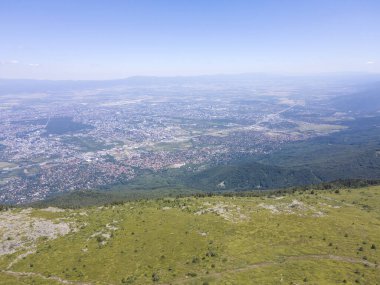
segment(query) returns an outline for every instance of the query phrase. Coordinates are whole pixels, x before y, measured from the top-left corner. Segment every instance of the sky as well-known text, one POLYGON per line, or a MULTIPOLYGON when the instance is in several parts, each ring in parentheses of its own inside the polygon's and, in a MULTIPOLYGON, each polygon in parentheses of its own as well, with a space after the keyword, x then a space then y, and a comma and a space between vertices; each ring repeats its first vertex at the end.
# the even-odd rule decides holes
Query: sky
POLYGON ((138 75, 169 76, 246 73, 250 72, 300 74, 335 72, 363 72, 380 73, 380 0, 160 0, 0 0, 0 78, 65 79, 105 79, 122 78, 138 75))

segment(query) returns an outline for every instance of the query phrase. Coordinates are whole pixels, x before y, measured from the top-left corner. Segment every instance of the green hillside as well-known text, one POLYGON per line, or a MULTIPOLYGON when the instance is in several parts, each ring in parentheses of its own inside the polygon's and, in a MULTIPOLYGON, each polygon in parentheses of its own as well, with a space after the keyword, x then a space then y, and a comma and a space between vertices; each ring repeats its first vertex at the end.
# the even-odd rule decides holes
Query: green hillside
POLYGON ((135 201, 119 204, 83 208, 75 210, 52 208, 41 209, 23 208, 0 211, 0 284, 223 284, 380 284, 380 185, 366 188, 330 190, 310 190, 288 194, 283 193, 271 196, 251 197, 224 196, 169 198, 135 201))

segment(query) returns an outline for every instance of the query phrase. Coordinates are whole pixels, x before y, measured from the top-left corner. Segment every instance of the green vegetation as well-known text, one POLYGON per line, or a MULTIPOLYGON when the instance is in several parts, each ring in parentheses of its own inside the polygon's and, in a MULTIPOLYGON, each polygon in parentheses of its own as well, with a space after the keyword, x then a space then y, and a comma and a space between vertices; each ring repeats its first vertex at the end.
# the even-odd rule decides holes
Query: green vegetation
POLYGON ((149 146, 145 148, 148 150, 153 151, 174 151, 192 148, 193 146, 194 145, 190 142, 192 141, 183 141, 179 142, 163 142, 155 144, 153 146, 149 146))
POLYGON ((257 187, 267 189, 312 184, 331 181, 339 179, 380 179, 380 157, 378 153, 380 146, 379 117, 369 117, 346 123, 349 128, 343 131, 305 141, 291 143, 268 155, 249 157, 238 159, 226 165, 218 165, 191 175, 186 175, 184 179, 186 185, 193 185, 193 187, 210 191, 218 189, 218 184, 223 181, 224 190, 243 190, 257 187))
POLYGON ((380 179, 380 156, 376 154, 380 147, 380 129, 377 127, 380 122, 380 117, 370 117, 355 120, 346 124, 349 129, 326 136, 315 138, 311 140, 290 144, 275 152, 267 156, 263 156, 256 161, 270 165, 274 164, 283 167, 293 169, 308 169, 314 173, 320 180, 325 182, 330 180, 355 178, 362 179, 380 179))
MULTIPOLYGON (((242 192, 243 197, 228 195, 201 195, 190 197, 143 200, 98 207, 89 207, 75 210, 37 209, 30 210, 29 217, 40 221, 45 219, 56 223, 69 223, 73 230, 65 236, 55 238, 38 238, 33 251, 26 255, 27 248, 21 249, 12 254, 0 256, 0 284, 46 284, 73 282, 65 284, 380 284, 380 269, 377 265, 380 261, 380 186, 351 189, 336 188, 347 183, 354 187, 361 185, 361 181, 354 180, 350 182, 338 181, 335 185, 315 187, 325 190, 295 188, 280 192, 267 192, 257 197, 248 197, 259 192, 242 192), (16 258, 23 253, 24 257, 16 258)), ((12 209, 0 213, 4 215, 11 213, 15 218, 26 210, 12 209)))
POLYGON ((78 208, 92 206, 98 206, 107 204, 111 204, 144 199, 150 199, 166 197, 174 197, 182 195, 192 195, 197 194, 197 191, 182 188, 174 189, 164 188, 144 190, 132 190, 124 191, 124 189, 117 189, 115 186, 115 189, 111 191, 95 191, 91 190, 83 191, 76 191, 59 195, 53 196, 45 200, 37 202, 31 204, 31 206, 40 208, 50 206, 65 208, 78 208))
POLYGON ((58 285, 63 283, 50 279, 46 279, 42 277, 36 276, 30 276, 14 275, 0 272, 0 284, 13 285, 28 285, 32 284, 45 285, 58 285))
POLYGON ((342 188, 357 188, 369 186, 380 185, 380 180, 347 179, 330 182, 285 188, 273 189, 258 189, 246 191, 231 191, 223 189, 216 191, 205 192, 192 188, 181 187, 175 188, 173 185, 171 188, 169 183, 167 187, 162 187, 143 189, 144 181, 140 180, 142 184, 138 187, 132 190, 126 188, 122 186, 114 186, 112 190, 102 191, 87 190, 83 191, 76 191, 53 196, 47 199, 27 205, 40 208, 51 206, 63 208, 69 208, 73 209, 91 206, 96 206, 125 203, 125 202, 145 199, 149 199, 169 197, 185 197, 189 196, 202 197, 220 195, 227 197, 258 197, 270 195, 281 195, 298 191, 313 190, 334 190, 342 188))
POLYGON ((195 174, 186 183, 194 185, 194 187, 201 189, 205 189, 209 191, 218 190, 235 190, 262 189, 270 189, 284 187, 289 187, 295 185, 302 185, 322 182, 309 169, 299 169, 295 170, 271 165, 266 165, 251 161, 249 162, 244 162, 232 163, 228 165, 217 166, 200 172, 195 174))
POLYGON ((68 136, 62 138, 61 141, 68 144, 73 145, 77 147, 82 151, 95 151, 105 149, 110 147, 101 142, 97 141, 93 138, 88 136, 68 136))
POLYGON ((206 165, 202 167, 197 167, 188 165, 179 169, 169 169, 156 172, 142 171, 137 178, 127 183, 123 186, 125 190, 171 188, 190 188, 205 191, 221 191, 226 190, 230 191, 256 189, 269 189, 314 184, 332 181, 339 179, 380 179, 380 157, 379 153, 380 145, 380 132, 377 126, 380 122, 380 117, 361 118, 351 122, 346 122, 347 129, 339 132, 305 141, 293 142, 270 154, 239 157, 237 153, 235 159, 225 164, 213 165, 206 165))
POLYGON ((88 125, 73 121, 73 118, 69 117, 56 117, 54 118, 49 118, 46 126, 46 130, 47 134, 58 134, 73 133, 92 128, 90 125, 88 125))
MULTIPOLYGON (((107 195, 117 192, 119 196, 149 198, 148 192, 153 191, 153 197, 157 197, 160 192, 176 194, 175 192, 209 192, 232 191, 245 191, 253 189, 264 190, 330 182, 339 179, 380 179, 380 132, 377 126, 380 122, 380 117, 370 117, 347 122, 343 125, 348 128, 339 132, 305 141, 293 142, 285 145, 280 149, 269 154, 248 156, 239 154, 233 154, 234 160, 219 164, 201 165, 187 165, 181 168, 167 169, 156 171, 135 169, 137 174, 136 178, 118 185, 110 185, 101 190, 107 190, 107 195)), ((163 149, 185 148, 189 146, 187 141, 174 144, 165 143, 154 146, 163 149)))

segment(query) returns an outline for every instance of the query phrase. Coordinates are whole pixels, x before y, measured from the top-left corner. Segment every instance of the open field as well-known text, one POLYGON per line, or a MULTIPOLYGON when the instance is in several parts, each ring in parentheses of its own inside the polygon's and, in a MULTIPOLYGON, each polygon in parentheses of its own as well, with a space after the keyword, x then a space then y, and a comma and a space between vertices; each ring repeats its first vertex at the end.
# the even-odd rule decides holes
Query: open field
POLYGON ((7 168, 11 168, 16 166, 17 165, 12 163, 0 161, 0 170, 7 168))
POLYGON ((84 208, 77 210, 63 210, 55 208, 41 209, 14 209, 0 212, 2 245, 14 243, 14 252, 5 252, 0 258, 0 284, 372 284, 380 284, 380 194, 380 186, 334 191, 318 190, 268 197, 230 197, 216 196, 201 198, 194 197, 147 200, 108 206, 84 208), (19 222, 18 230, 4 230, 9 218, 19 222), (49 225, 47 232, 43 233, 37 229, 40 223, 49 225))
POLYGON ((297 130, 303 132, 313 131, 321 133, 328 133, 346 129, 346 127, 345 126, 329 124, 315 124, 302 122, 298 122, 298 126, 297 130))

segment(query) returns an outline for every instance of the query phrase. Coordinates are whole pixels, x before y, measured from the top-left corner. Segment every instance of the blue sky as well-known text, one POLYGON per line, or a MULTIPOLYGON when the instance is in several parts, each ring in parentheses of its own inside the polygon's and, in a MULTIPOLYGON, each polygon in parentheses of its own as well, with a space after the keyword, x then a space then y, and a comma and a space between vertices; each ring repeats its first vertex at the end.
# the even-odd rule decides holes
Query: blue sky
POLYGON ((45 0, 0 0, 0 78, 73 79, 101 79, 120 78, 136 75, 189 75, 254 72, 278 73, 361 72, 380 72, 380 0, 374 0, 232 0, 119 0, 45 0))

